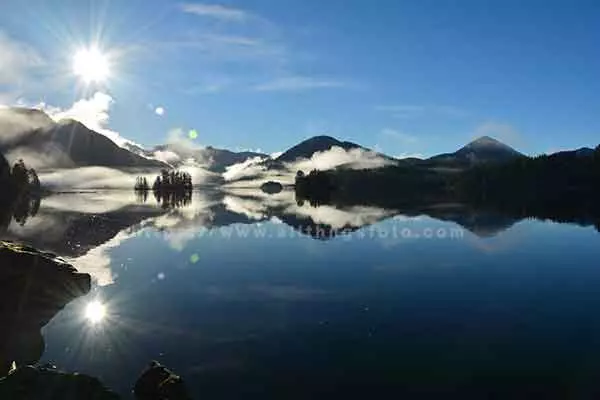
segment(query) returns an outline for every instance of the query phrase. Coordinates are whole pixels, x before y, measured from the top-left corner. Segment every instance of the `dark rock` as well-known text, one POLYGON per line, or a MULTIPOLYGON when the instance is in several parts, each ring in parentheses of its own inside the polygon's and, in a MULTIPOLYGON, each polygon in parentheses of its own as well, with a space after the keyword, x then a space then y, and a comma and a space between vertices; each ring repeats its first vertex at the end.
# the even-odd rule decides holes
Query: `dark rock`
POLYGON ((261 190, 266 193, 271 194, 279 193, 283 190, 283 186, 281 183, 273 181, 269 181, 264 183, 261 185, 261 190))
POLYGON ((118 400, 119 396, 107 389, 98 379, 82 374, 74 374, 62 372, 52 368, 26 366, 15 370, 0 380, 0 398, 15 400, 52 400, 56 399, 67 400, 118 400))
POLYGON ((24 365, 36 363, 40 358, 44 350, 44 341, 40 330, 70 301, 89 292, 91 287, 91 278, 89 274, 78 273, 74 267, 50 253, 45 253, 30 247, 10 242, 0 241, 0 376, 6 374, 13 362, 19 367, 24 365))
POLYGON ((183 379, 156 361, 152 361, 146 370, 142 374, 134 386, 134 395, 137 400, 189 400, 190 398, 185 387, 183 379))

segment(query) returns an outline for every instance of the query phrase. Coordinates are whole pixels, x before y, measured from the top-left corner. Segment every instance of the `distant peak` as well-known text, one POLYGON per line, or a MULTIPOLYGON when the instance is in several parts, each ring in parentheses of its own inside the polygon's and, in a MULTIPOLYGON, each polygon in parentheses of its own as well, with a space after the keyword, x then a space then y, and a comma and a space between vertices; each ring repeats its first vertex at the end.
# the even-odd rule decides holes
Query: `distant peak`
POLYGON ((339 140, 331 136, 327 135, 318 135, 307 139, 306 141, 326 141, 339 142, 339 140))
POLYGON ((472 141, 470 144, 487 145, 503 145, 505 144, 496 139, 489 136, 482 136, 472 141))

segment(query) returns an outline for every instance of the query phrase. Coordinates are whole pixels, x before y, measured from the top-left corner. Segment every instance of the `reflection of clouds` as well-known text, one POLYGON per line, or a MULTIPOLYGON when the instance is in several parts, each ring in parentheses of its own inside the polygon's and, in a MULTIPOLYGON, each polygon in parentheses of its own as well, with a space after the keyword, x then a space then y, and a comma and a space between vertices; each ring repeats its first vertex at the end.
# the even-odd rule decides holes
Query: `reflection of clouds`
POLYGON ((314 223, 328 225, 335 229, 341 229, 345 227, 359 227, 372 224, 396 214, 396 212, 375 207, 357 206, 341 209, 328 205, 313 207, 308 204, 299 207, 295 200, 294 192, 287 190, 271 195, 255 189, 235 189, 229 188, 224 199, 225 206, 230 211, 245 215, 251 219, 258 220, 263 220, 271 214, 275 214, 279 217, 286 214, 311 219, 314 223))
POLYGON ((194 239, 197 235, 200 230, 205 228, 199 227, 188 227, 190 228, 180 229, 170 232, 165 236, 165 240, 169 243, 169 247, 177 251, 182 251, 188 243, 194 239))
POLYGON ((263 220, 267 216, 268 208, 264 204, 253 199, 247 199, 231 196, 225 196, 223 203, 226 208, 231 211, 238 214, 244 214, 249 218, 255 220, 263 220))
POLYGON ((97 214, 106 213, 118 210, 129 205, 135 205, 137 200, 134 191, 114 191, 109 193, 105 192, 71 193, 66 193, 54 194, 43 199, 42 205, 44 208, 89 214, 97 214))
POLYGON ((385 218, 392 216, 395 212, 391 210, 387 210, 379 208, 363 206, 352 207, 344 209, 338 209, 332 206, 325 206, 313 207, 309 205, 301 206, 293 205, 284 210, 288 213, 311 218, 315 223, 328 225, 335 229, 339 229, 350 226, 355 227, 359 227, 375 223, 385 218))
POLYGON ((22 226, 16 223, 11 223, 7 232, 12 236, 21 240, 26 240, 31 237, 38 235, 42 232, 46 235, 56 237, 63 237, 67 227, 65 224, 59 223, 59 219, 52 215, 44 213, 40 211, 37 215, 28 219, 26 223, 22 226))
MULTIPOLYGON (((513 251, 515 247, 521 246, 523 244, 524 236, 527 232, 522 228, 530 228, 537 222, 532 220, 528 220, 526 221, 520 221, 512 226, 509 235, 505 232, 495 233, 495 236, 486 235, 482 235, 477 232, 467 235, 466 237, 471 245, 482 253, 492 254, 513 251)), ((550 225, 546 223, 545 226, 550 225)))
POLYGON ((67 258, 67 261, 73 264, 79 272, 90 274, 94 282, 100 286, 106 286, 114 283, 114 277, 111 268, 111 259, 110 252, 121 245, 125 241, 135 236, 137 233, 130 233, 126 231, 122 231, 107 242, 100 246, 92 249, 83 256, 76 258, 67 258))
POLYGON ((261 190, 248 188, 237 188, 229 187, 226 191, 227 195, 223 198, 223 203, 227 209, 235 213, 242 214, 253 220, 265 220, 274 208, 283 208, 295 204, 295 195, 293 191, 288 190, 284 190, 278 193, 272 194, 267 194, 261 190))
POLYGON ((228 182, 224 187, 226 189, 230 189, 259 188, 263 184, 270 181, 276 181, 284 185, 290 185, 294 184, 295 180, 295 172, 289 171, 284 173, 277 171, 270 170, 262 172, 258 175, 254 176, 254 178, 228 182))
POLYGON ((189 242, 195 238, 199 231, 207 227, 211 227, 215 218, 215 214, 212 207, 220 203, 203 193, 195 192, 191 203, 187 206, 171 210, 169 213, 149 220, 145 225, 160 231, 165 231, 164 239, 168 242, 171 248, 178 251, 182 251, 189 242))

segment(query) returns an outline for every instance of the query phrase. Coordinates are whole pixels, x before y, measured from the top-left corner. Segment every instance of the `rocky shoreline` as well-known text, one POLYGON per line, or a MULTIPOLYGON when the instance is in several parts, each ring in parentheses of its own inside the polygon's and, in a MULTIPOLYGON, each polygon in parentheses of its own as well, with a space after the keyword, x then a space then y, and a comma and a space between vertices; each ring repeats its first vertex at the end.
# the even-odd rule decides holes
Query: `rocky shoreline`
MULTIPOLYGON (((7 241, 0 241, 0 327, 0 398, 15 400, 23 399, 36 400, 64 399, 119 400, 119 396, 106 387, 96 378, 87 375, 62 371, 51 365, 37 366, 46 346, 40 330, 71 301, 91 291, 91 278, 89 274, 80 273, 70 264, 51 253, 44 252, 29 246, 7 241)), ((138 400, 189 400, 182 378, 153 360, 133 386, 133 393, 138 400)))

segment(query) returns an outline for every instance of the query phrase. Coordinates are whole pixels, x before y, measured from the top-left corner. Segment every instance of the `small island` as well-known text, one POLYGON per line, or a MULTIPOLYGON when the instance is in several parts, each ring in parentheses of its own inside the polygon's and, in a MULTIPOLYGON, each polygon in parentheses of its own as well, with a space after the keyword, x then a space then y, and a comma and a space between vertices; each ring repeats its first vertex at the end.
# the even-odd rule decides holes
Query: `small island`
POLYGON ((147 178, 142 176, 136 178, 134 189, 142 202, 146 201, 148 192, 152 191, 157 202, 165 209, 176 208, 188 205, 191 201, 192 197, 193 185, 191 174, 181 171, 175 170, 169 171, 163 168, 160 175, 157 176, 152 186, 149 186, 147 178))
POLYGON ((193 188, 192 176, 186 172, 175 170, 169 171, 163 168, 160 175, 157 176, 151 188, 146 177, 141 176, 136 178, 136 183, 134 187, 134 191, 147 191, 151 190, 155 192, 170 193, 179 192, 177 193, 191 192, 193 188))

